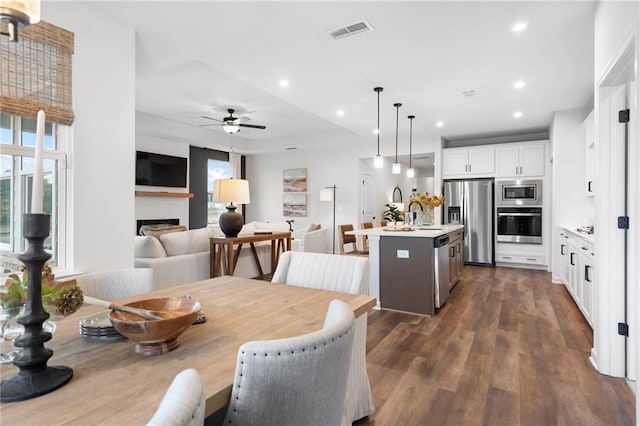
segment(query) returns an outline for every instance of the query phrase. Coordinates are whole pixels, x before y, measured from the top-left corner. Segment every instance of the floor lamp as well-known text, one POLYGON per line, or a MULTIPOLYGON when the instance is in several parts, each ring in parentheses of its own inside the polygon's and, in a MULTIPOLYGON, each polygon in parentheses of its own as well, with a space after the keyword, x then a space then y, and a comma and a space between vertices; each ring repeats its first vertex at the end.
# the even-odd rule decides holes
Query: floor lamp
POLYGON ((320 193, 320 201, 333 201, 333 210, 332 243, 332 254, 335 254, 335 235, 336 227, 335 223, 336 213, 335 208, 336 210, 336 202, 335 195, 337 187, 335 185, 329 186, 324 188, 320 193))

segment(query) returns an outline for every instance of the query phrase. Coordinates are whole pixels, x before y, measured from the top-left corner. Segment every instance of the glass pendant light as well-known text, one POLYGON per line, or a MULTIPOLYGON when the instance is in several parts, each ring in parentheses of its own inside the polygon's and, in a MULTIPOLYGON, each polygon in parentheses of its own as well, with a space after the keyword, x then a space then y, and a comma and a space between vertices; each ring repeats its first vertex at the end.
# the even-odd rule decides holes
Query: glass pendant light
POLYGON ((374 90, 377 94, 377 126, 376 130, 377 138, 377 154, 374 159, 374 168, 383 168, 384 164, 383 158, 380 154, 380 135, 379 137, 380 131, 380 93, 384 89, 381 87, 375 87, 374 90))
POLYGON ((410 142, 409 163, 409 167, 407 170, 407 178, 414 178, 415 176, 415 170, 412 166, 412 122, 415 117, 414 115, 409 115, 408 117, 410 121, 410 142))
POLYGON ((399 107, 403 105, 400 103, 395 103, 394 106, 397 110, 396 125, 396 130, 395 153, 395 161, 392 166, 392 174, 400 174, 401 172, 401 166, 399 162, 398 161, 398 131, 399 111, 399 107))

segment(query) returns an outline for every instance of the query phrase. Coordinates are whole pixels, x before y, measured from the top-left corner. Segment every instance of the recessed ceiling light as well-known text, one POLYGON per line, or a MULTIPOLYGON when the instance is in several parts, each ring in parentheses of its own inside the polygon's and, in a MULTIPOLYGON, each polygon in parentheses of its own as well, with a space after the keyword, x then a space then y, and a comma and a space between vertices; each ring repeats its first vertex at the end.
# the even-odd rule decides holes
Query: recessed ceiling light
POLYGON ((518 118, 522 117, 523 113, 521 111, 517 111, 512 115, 516 118, 518 118))
POLYGON ((436 127, 443 127, 444 123, 442 121, 438 121, 435 123, 436 127))
POLYGON ((373 134, 377 134, 375 135, 379 134, 379 128, 378 130, 377 128, 373 130, 373 134))
POLYGON ((520 32, 524 30, 528 27, 528 23, 524 22, 519 22, 515 24, 511 28, 513 32, 520 32))
POLYGON ((525 87, 525 82, 521 80, 514 82, 514 88, 517 89, 521 89, 525 87))
POLYGON ((280 87, 284 88, 289 87, 290 83, 289 81, 285 79, 281 79, 279 82, 280 87))
POLYGON ((344 110, 338 110, 336 113, 337 116, 339 117, 343 117, 345 114, 344 110))

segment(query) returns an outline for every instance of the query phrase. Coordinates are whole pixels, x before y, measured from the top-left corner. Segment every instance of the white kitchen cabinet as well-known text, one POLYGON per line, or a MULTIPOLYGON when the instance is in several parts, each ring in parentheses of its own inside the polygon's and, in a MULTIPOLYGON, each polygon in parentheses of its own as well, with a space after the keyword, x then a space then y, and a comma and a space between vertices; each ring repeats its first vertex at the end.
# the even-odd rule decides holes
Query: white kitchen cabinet
POLYGON ((560 254, 562 258, 562 279, 567 289, 571 295, 579 309, 589 324, 592 325, 593 289, 593 281, 595 276, 594 265, 594 254, 593 243, 566 229, 560 229, 559 233, 560 237, 560 254))
POLYGON ((595 174, 595 144, 593 111, 592 111, 584 121, 583 124, 585 139, 585 192, 587 196, 594 196, 595 174))
POLYGON ((484 146, 473 148, 451 148, 443 150, 443 177, 447 178, 464 177, 492 177, 495 173, 495 152, 493 146, 484 146))
POLYGON ((495 177, 525 177, 544 176, 545 157, 544 153, 545 149, 545 142, 527 142, 525 143, 513 143, 495 147, 496 169, 495 177))

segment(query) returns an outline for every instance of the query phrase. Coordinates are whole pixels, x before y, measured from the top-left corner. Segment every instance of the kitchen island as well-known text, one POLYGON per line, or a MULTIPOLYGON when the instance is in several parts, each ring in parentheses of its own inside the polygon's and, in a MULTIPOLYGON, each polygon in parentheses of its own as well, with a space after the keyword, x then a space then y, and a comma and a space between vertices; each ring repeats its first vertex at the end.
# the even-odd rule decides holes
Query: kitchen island
POLYGON ((435 315, 435 307, 440 307, 446 300, 452 276, 451 271, 452 265, 458 272, 463 263, 455 260, 457 255, 461 260, 461 251, 459 242, 457 247, 448 245, 448 241, 455 241, 463 230, 463 225, 436 225, 408 231, 391 230, 383 227, 350 231, 348 234, 366 236, 369 242, 370 276, 370 295, 378 300, 378 308, 395 310, 426 315, 435 315))

